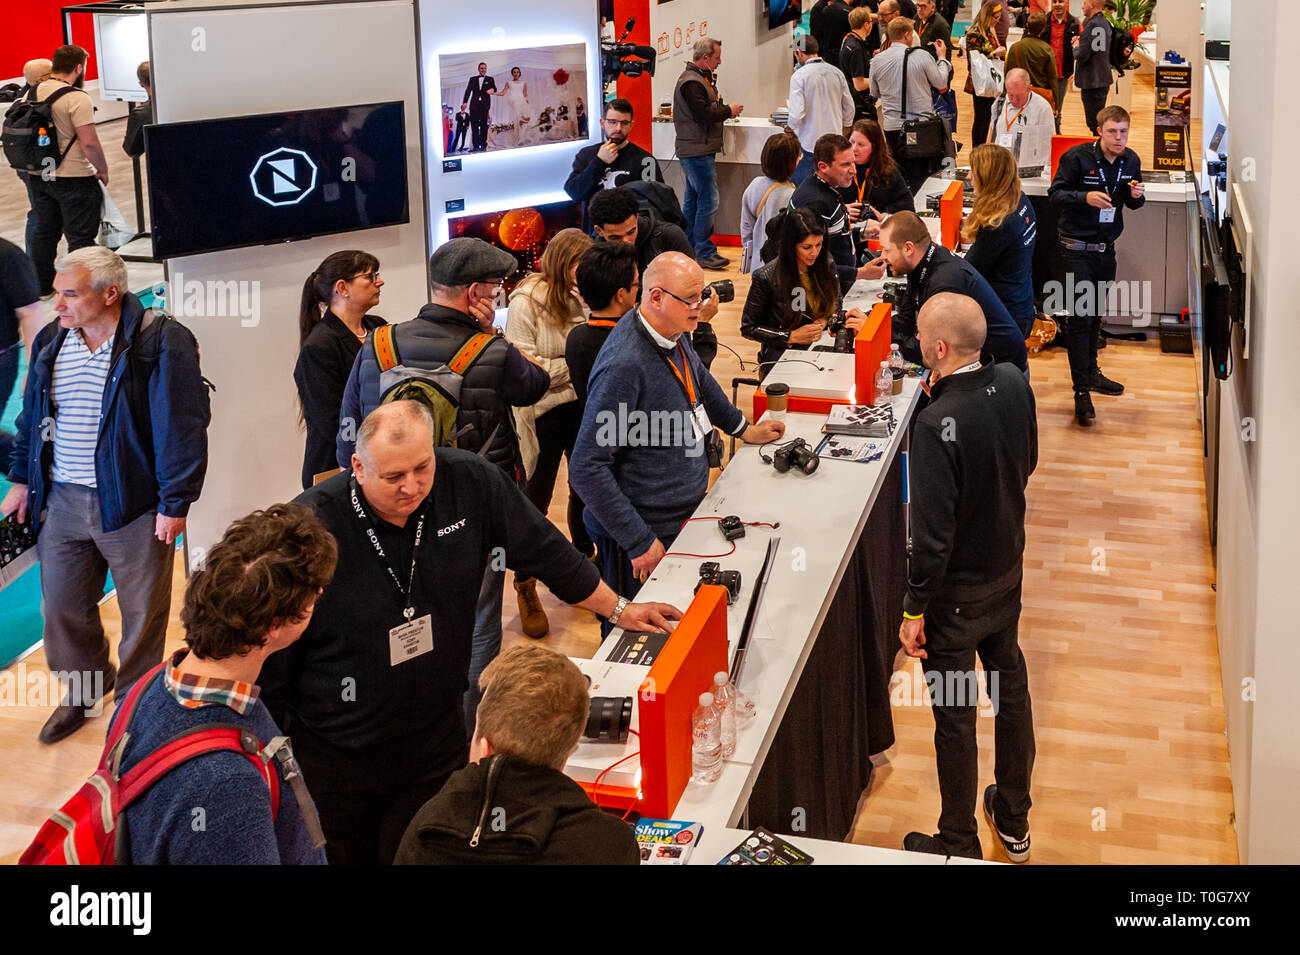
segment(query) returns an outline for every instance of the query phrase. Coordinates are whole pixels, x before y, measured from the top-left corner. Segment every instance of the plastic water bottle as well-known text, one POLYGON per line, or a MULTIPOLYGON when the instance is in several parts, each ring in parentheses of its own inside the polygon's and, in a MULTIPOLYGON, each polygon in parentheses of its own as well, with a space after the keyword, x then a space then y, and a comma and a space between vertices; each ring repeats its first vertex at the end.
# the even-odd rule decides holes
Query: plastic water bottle
POLYGON ((891 345, 891 352, 888 360, 891 372, 893 376, 893 394, 900 394, 902 389, 902 381, 905 376, 905 363, 898 345, 895 343, 891 345))
POLYGON ((714 706, 720 710, 720 734, 723 759, 729 759, 734 755, 736 747, 737 721, 736 704, 736 691, 725 671, 719 671, 714 678, 714 706))
POLYGON ((880 367, 875 376, 874 385, 874 404, 878 406, 892 404, 893 388, 893 376, 890 370, 890 362, 886 360, 880 363, 880 367))
POLYGON ((721 774, 723 766, 721 735, 721 721, 719 712, 715 705, 712 693, 703 693, 699 699, 699 706, 692 715, 692 778, 699 783, 711 783, 717 780, 721 774))

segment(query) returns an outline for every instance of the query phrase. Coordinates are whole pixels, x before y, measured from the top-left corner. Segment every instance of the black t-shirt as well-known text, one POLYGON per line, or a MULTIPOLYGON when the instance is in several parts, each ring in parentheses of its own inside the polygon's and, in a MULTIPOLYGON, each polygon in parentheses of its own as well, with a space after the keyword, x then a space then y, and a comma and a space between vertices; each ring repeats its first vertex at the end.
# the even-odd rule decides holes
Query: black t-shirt
POLYGON ((616 322, 614 319, 600 319, 592 318, 585 324, 574 328, 569 334, 566 340, 565 359, 569 370, 571 383, 574 388, 581 407, 585 407, 589 377, 600 350, 616 322), (593 322, 610 324, 592 324, 593 322))
POLYGON ((853 86, 854 77, 866 79, 869 75, 869 64, 871 52, 867 44, 851 32, 845 36, 840 52, 839 65, 846 78, 855 104, 855 118, 871 117, 871 98, 869 89, 858 90, 853 86))
POLYGON ((21 248, 6 240, 0 238, 0 350, 8 349, 20 340, 19 322, 16 310, 38 303, 40 296, 36 273, 31 261, 21 248))
MULTIPOLYGON (((466 451, 439 447, 411 598, 415 618, 431 616, 433 650, 392 665, 389 630, 402 623, 405 600, 379 558, 351 504, 349 469, 297 497, 296 501, 314 508, 338 544, 337 572, 316 603, 313 618, 299 641, 268 659, 259 678, 263 698, 281 727, 291 734, 297 724, 335 745, 358 749, 417 733, 430 742, 421 759, 420 772, 451 772, 464 763, 466 731, 461 700, 466 688, 477 600, 485 571, 495 558, 522 577, 537 576, 562 600, 577 603, 596 591, 600 574, 495 466, 466 451)), ((386 524, 366 508, 389 562, 406 587, 417 522, 413 517, 403 529, 386 524)))

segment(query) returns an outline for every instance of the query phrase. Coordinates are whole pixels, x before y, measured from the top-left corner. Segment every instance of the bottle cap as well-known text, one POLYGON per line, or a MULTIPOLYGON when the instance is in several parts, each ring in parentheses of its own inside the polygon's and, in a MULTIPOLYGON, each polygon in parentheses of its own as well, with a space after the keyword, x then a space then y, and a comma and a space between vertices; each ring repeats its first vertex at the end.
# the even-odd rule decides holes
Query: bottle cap
POLYGON ((699 698, 699 702, 701 706, 710 706, 713 704, 714 700, 713 694, 705 692, 701 694, 699 698))
POLYGON ((725 686, 729 680, 728 674, 724 671, 720 671, 714 674, 714 684, 718 686, 725 686))

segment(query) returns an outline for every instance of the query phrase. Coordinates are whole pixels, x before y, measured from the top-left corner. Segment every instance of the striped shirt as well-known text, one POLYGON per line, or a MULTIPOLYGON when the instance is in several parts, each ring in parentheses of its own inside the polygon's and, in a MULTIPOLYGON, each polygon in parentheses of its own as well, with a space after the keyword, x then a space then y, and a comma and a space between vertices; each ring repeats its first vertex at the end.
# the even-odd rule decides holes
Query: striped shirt
POLYGON ((51 478, 53 482, 76 484, 96 488, 95 453, 102 414, 102 401, 111 361, 114 335, 110 334, 92 354, 79 329, 73 329, 65 338, 55 361, 52 393, 56 418, 51 478))

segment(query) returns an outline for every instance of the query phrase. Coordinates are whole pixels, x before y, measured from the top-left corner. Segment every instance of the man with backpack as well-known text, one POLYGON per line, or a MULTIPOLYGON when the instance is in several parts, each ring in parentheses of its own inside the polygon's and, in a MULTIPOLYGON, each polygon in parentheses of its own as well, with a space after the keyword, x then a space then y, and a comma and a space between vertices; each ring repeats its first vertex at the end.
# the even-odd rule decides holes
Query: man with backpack
POLYGON ((35 336, 8 475, 13 483, 0 508, 40 531, 38 542, 44 615, 44 643, 49 667, 68 684, 64 698, 40 732, 41 742, 54 743, 76 731, 115 682, 119 698, 162 659, 171 595, 174 541, 185 530, 187 511, 200 494, 207 466, 208 388, 200 373, 197 344, 192 333, 178 322, 144 309, 138 297, 127 291, 126 263, 110 250, 95 246, 69 253, 57 263, 55 308, 58 318, 35 336), (97 611, 107 571, 111 571, 121 615, 120 674, 109 661, 109 647, 97 611))
MULTIPOLYGON (((24 84, 14 102, 33 99, 36 88, 49 77, 52 66, 51 60, 38 58, 25 63, 23 69, 24 84)), ((30 257, 33 250, 33 239, 36 228, 37 216, 30 178, 25 171, 15 170, 27 193, 29 207, 26 219, 24 252, 30 257)))
POLYGON ((1080 92, 1087 126, 1092 135, 1098 135, 1097 113, 1105 106, 1109 89, 1113 81, 1110 56, 1112 41, 1111 25, 1104 12, 1104 0, 1083 0, 1084 22, 1078 36, 1073 39, 1074 83, 1080 92))
MULTIPOLYGON (((477 238, 460 237, 443 244, 429 260, 433 299, 409 322, 386 326, 387 331, 370 334, 360 350, 347 384, 341 409, 337 459, 341 468, 350 468, 360 421, 381 404, 410 397, 430 405, 435 417, 435 446, 452 446, 467 450, 498 466, 513 484, 522 486, 525 472, 511 408, 531 406, 542 398, 550 386, 550 375, 492 328, 497 300, 504 301, 504 279, 519 268, 514 256, 477 238)), ((505 567, 488 565, 480 591, 469 686, 464 705, 470 721, 478 700, 477 677, 500 650, 505 567)))
POLYGON ((87 51, 72 44, 55 49, 49 78, 37 85, 33 96, 15 103, 4 116, 3 149, 10 164, 27 176, 35 220, 29 253, 36 267, 41 294, 46 296, 53 290, 54 262, 60 237, 66 236, 69 252, 95 244, 101 218, 102 195, 99 183, 108 184, 108 165, 94 125, 94 106, 83 88, 87 51))
POLYGON ((303 493, 297 501, 315 509, 338 543, 338 569, 317 602, 313 620, 297 644, 268 660, 261 676, 262 696, 277 722, 290 735, 317 803, 331 864, 388 864, 413 816, 468 759, 468 737, 463 702, 474 639, 476 594, 487 569, 500 562, 521 577, 538 577, 561 599, 602 615, 620 617, 630 630, 664 630, 681 614, 666 604, 632 604, 601 583, 598 571, 525 497, 518 483, 479 456, 455 448, 434 446, 434 420, 425 403, 402 399, 378 406, 359 426, 351 467, 303 493))

